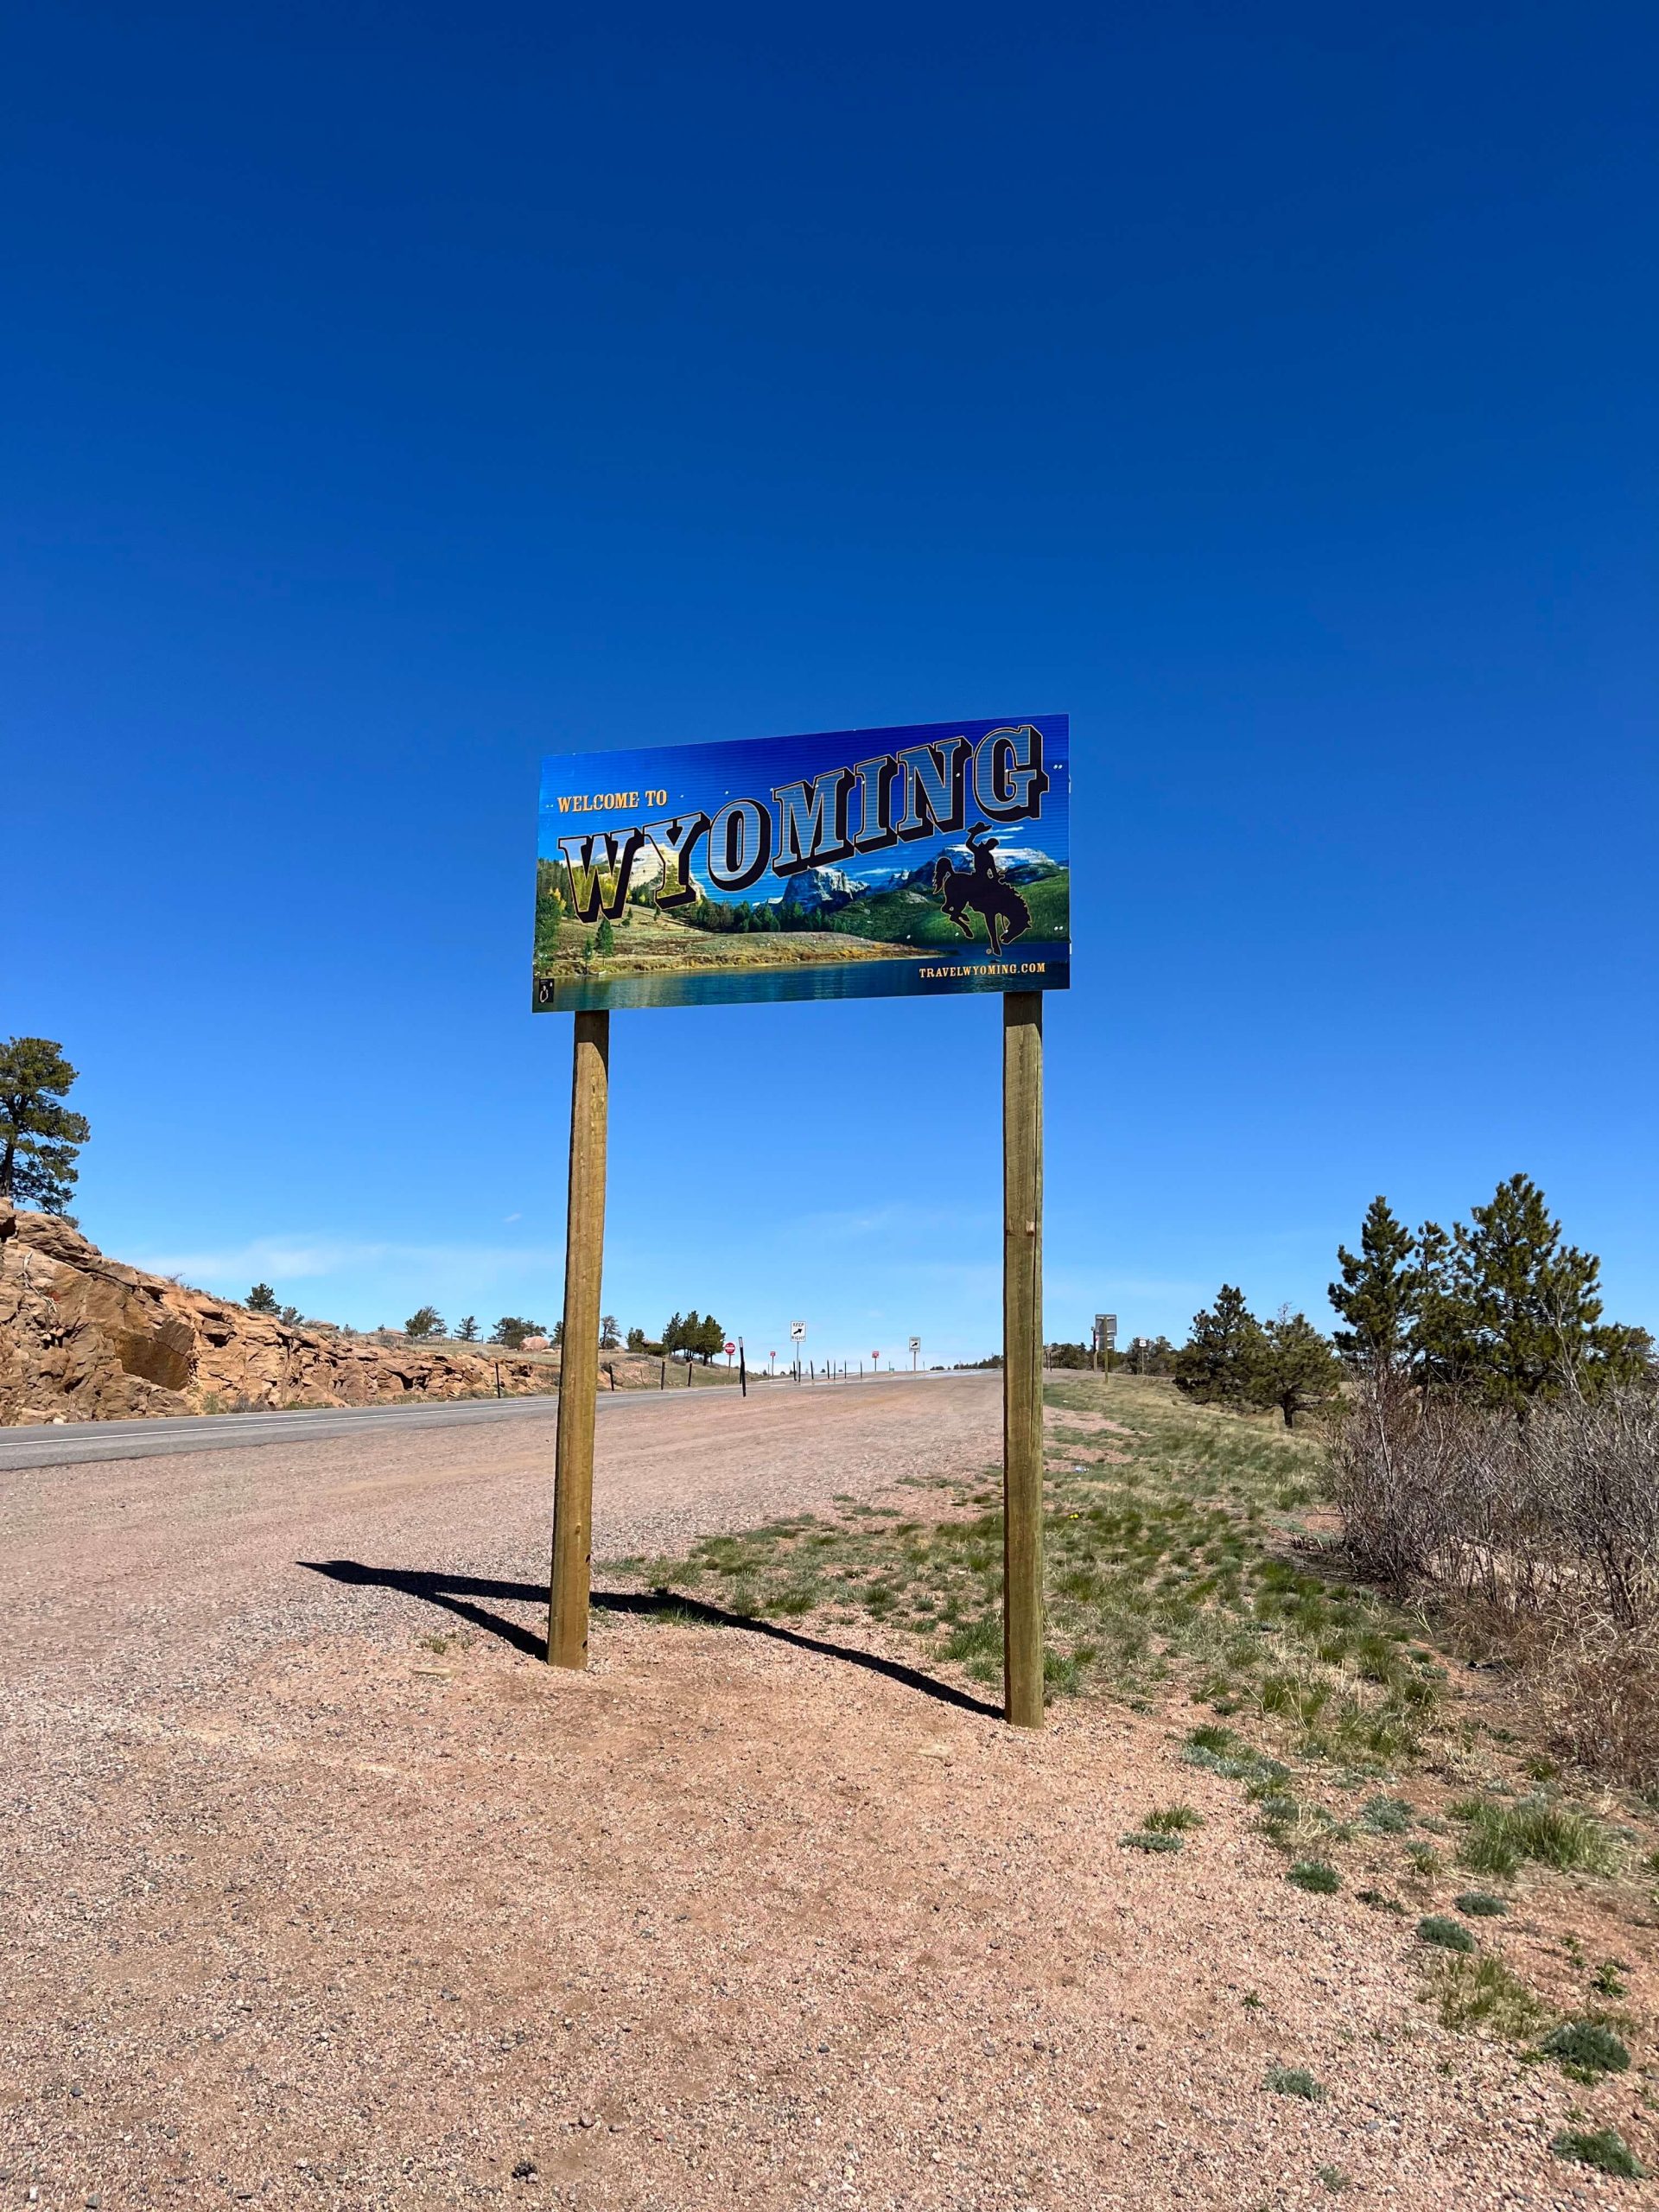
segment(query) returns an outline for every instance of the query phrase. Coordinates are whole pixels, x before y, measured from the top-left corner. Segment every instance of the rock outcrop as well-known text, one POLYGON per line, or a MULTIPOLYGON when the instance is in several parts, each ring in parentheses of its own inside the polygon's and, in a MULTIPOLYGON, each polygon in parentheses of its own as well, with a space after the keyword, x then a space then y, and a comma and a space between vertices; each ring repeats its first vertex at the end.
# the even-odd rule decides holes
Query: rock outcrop
MULTIPOLYGON (((459 1398, 494 1393, 498 1362, 454 1347, 386 1344, 281 1321, 111 1260, 79 1232, 54 1216, 21 1211, 0 1201, 0 1426, 315 1405, 367 1405, 402 1400, 459 1398)), ((516 1395, 552 1387, 547 1365, 504 1355, 499 1363, 502 1387, 516 1395)))

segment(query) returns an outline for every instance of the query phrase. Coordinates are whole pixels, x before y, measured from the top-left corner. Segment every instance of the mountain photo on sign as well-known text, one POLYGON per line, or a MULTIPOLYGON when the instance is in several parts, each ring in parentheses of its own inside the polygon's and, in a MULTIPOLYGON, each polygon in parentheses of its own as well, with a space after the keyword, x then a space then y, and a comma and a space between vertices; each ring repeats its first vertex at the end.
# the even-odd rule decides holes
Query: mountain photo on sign
POLYGON ((532 1007, 550 1011, 1066 988, 1070 975, 1068 718, 1056 715, 551 756, 543 761, 538 836, 532 1007))

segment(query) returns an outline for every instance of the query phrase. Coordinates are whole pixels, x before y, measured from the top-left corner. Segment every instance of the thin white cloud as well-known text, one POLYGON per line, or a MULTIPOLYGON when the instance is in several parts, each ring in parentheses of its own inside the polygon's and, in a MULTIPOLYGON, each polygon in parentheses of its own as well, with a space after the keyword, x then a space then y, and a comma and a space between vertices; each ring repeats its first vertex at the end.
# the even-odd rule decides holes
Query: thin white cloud
POLYGON ((806 1215, 791 1225, 791 1234, 818 1237, 853 1239, 889 1233, 913 1235, 926 1231, 972 1230, 995 1219, 990 1210, 958 1207, 924 1207, 899 1200, 871 1207, 830 1210, 806 1215))
POLYGON ((1214 1283, 1187 1281, 1123 1277, 1112 1274, 1085 1274, 1075 1270, 1045 1270, 1046 1294, 1086 1300, 1091 1297, 1134 1297, 1147 1299, 1205 1299, 1214 1294, 1214 1283))
POLYGON ((562 1274, 564 1257, 563 1249, 481 1245, 267 1237, 253 1239, 240 1246, 214 1250, 169 1251, 136 1255, 132 1264, 157 1274, 181 1274, 188 1279, 249 1278, 302 1281, 321 1279, 385 1266, 425 1269, 434 1274, 448 1270, 542 1269, 562 1274))

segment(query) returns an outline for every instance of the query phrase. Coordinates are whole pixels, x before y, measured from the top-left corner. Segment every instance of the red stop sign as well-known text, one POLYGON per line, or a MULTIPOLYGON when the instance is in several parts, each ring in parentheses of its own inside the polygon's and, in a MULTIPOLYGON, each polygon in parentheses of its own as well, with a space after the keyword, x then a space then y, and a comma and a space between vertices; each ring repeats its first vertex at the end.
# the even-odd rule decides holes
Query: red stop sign
POLYGON ((735 1352, 736 1347, 734 1343, 728 1342, 724 1344, 724 1351, 729 1357, 735 1352))

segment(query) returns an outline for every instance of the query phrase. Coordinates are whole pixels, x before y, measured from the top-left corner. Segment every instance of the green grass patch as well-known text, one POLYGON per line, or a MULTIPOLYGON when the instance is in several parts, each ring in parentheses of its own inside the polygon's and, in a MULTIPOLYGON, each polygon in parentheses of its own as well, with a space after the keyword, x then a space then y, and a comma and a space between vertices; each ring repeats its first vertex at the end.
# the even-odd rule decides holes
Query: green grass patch
POLYGON ((1459 1922, 1441 1916, 1429 1916, 1419 1920, 1417 1931, 1420 1940, 1425 1943, 1450 1952, 1466 1954, 1476 1949, 1475 1937, 1459 1922))
POLYGON ((1182 1848, 1182 1839, 1178 1835, 1160 1831, 1141 1830, 1126 1834, 1119 1839, 1119 1847, 1148 1853, 1175 1853, 1182 1848))
POLYGON ((1606 1875, 1615 1872, 1620 1857, 1616 1838, 1597 1821, 1552 1799, 1533 1795, 1508 1805, 1486 1798, 1465 1799, 1451 1806, 1452 1817, 1465 1825, 1465 1832, 1458 1851, 1459 1863, 1476 1872, 1510 1879, 1529 1861, 1561 1871, 1606 1875))
POLYGON ((1287 1870, 1286 1878, 1298 1888, 1312 1894, 1327 1895, 1336 1893, 1341 1887, 1340 1878, 1336 1868, 1326 1861, 1302 1860, 1295 1863, 1287 1870))
POLYGON ((1548 2056, 1556 2058, 1575 2079, 1588 2082, 1629 2068, 1631 2056, 1624 2042, 1606 2026, 1595 2021, 1580 2019, 1563 2023, 1543 2039, 1540 2048, 1548 2056))
POLYGON ((1506 1915, 1509 1910, 1506 1900, 1485 1891, 1465 1891, 1453 1900, 1456 1910, 1468 1916, 1488 1917, 1506 1915))
POLYGON ((1534 2037, 1550 2017, 1535 1993, 1499 1960, 1491 1955, 1452 1955, 1441 1959, 1420 1993, 1424 2001, 1433 2003, 1442 2025, 1458 2031, 1484 2031, 1517 2043, 1534 2037))
POLYGON ((1204 1825, 1202 1816, 1191 1806, 1182 1802, 1169 1806, 1155 1809, 1145 1817, 1142 1826, 1147 1831, 1174 1834, 1198 1828, 1204 1825))
POLYGON ((1361 1810, 1361 1825, 1371 1833, 1391 1835, 1405 1835, 1414 1824, 1415 1815, 1411 1806, 1401 1799, 1379 1795, 1370 1799, 1361 1810))
POLYGON ((1324 2101, 1327 2094, 1323 2085, 1306 2069, 1286 2068, 1276 2064, 1268 2068, 1263 2081, 1263 2088, 1274 2094, 1295 2097, 1313 2102, 1324 2101))
POLYGON ((1551 2139, 1551 2152, 1562 2160, 1579 2163, 1614 2177, 1637 2179, 1645 2177, 1647 2171, 1616 2130, 1610 2128, 1595 2131, 1560 2131, 1551 2139))

